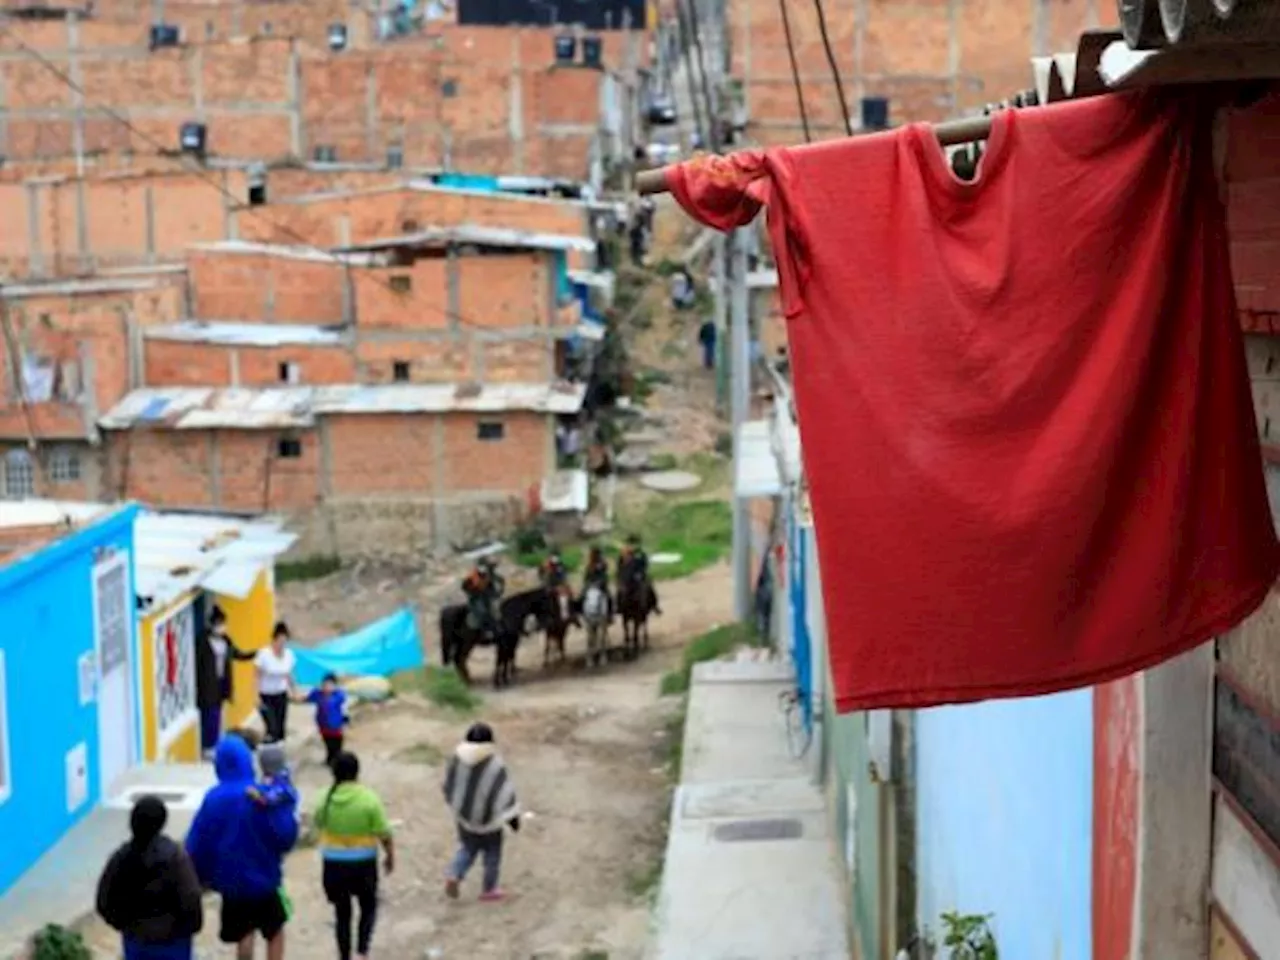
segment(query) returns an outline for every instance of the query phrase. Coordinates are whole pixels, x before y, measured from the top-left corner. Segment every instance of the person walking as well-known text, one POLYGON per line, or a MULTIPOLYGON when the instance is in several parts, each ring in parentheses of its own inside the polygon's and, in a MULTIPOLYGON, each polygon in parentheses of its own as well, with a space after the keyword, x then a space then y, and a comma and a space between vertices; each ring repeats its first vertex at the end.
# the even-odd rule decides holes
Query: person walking
POLYGON ((455 818, 459 847, 446 873, 445 892, 450 899, 458 899, 461 883, 477 857, 483 858, 482 901, 491 902, 502 900, 505 896, 499 885, 504 825, 517 833, 520 828, 520 812, 514 785, 503 760, 497 751, 491 726, 479 721, 471 726, 449 762, 443 786, 445 799, 455 818))
POLYGON ((162 832, 168 818, 165 803, 155 796, 144 796, 134 804, 130 818, 131 838, 110 857, 99 879, 95 907, 104 920, 122 935, 124 960, 193 960, 193 939, 203 926, 202 890, 191 861, 182 847, 162 832))
POLYGON ((359 915, 354 954, 360 960, 368 957, 377 914, 379 874, 378 869, 379 846, 385 852, 384 869, 389 876, 395 870, 395 845, 382 801, 373 790, 357 782, 360 768, 358 758, 350 752, 342 752, 332 761, 333 784, 316 809, 313 821, 320 835, 324 891, 335 912, 335 929, 339 960, 352 960, 353 901, 359 906, 359 915))
POLYGON ((207 792, 187 834, 186 849, 202 886, 218 893, 222 897, 219 940, 236 946, 238 960, 252 960, 257 934, 267 942, 267 960, 283 960, 290 907, 282 886, 282 859, 297 843, 299 824, 296 803, 284 802, 261 804, 258 798, 252 754, 244 738, 228 735, 220 741, 215 752, 215 769, 219 782, 207 792))
POLYGON ((349 723, 346 704, 347 700, 346 693, 339 687, 337 676, 332 671, 323 677, 320 686, 312 689, 301 701, 314 705, 317 728, 326 752, 325 765, 332 767, 336 759, 343 751, 345 726, 349 723))
POLYGON ((718 333, 714 322, 708 318, 699 328, 698 339, 702 349, 702 360, 704 369, 711 370, 715 369, 717 336, 718 333))
POLYGON ((228 634, 225 612, 215 605, 210 612, 207 632, 197 641, 196 652, 197 702, 201 717, 201 748, 207 759, 211 759, 214 748, 221 736, 223 705, 233 698, 233 663, 237 661, 253 661, 256 654, 242 651, 228 634))
POLYGON ((287 625, 282 621, 275 624, 271 643, 256 654, 255 661, 258 682, 259 706, 265 729, 265 743, 282 742, 286 739, 289 699, 297 693, 292 675, 297 661, 294 654, 287 646, 290 639, 290 632, 287 625))

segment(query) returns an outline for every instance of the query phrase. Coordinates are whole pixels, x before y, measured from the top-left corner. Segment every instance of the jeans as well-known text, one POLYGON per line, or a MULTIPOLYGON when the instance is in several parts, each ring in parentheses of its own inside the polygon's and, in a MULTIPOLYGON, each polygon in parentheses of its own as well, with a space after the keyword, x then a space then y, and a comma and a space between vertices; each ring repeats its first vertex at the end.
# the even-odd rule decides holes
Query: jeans
POLYGON ((458 829, 459 847, 450 865, 449 876, 458 881, 463 880, 477 857, 483 856, 483 892, 490 892, 498 888, 501 862, 503 835, 500 830, 492 833, 480 834, 472 833, 459 825, 458 829))
POLYGON ((287 692, 278 694, 260 694, 260 711, 264 724, 267 742, 283 742, 286 734, 286 726, 289 701, 287 692))
POLYGON ((344 741, 344 737, 342 733, 335 734, 322 734, 321 738, 325 747, 326 755, 326 765, 332 768, 334 763, 339 755, 343 752, 344 741))
POLYGON ((222 716, 222 705, 220 702, 217 706, 202 708, 201 713, 201 741, 202 749, 206 751, 215 749, 221 734, 222 716))
POLYGON ((124 956, 125 960, 193 960, 193 944, 190 938, 174 941, 164 944, 145 944, 137 942, 126 936, 123 940, 124 956))
POLYGON ((335 913, 335 932, 340 960, 350 960, 352 952, 353 899, 359 906, 359 918, 356 939, 356 955, 368 956, 377 915, 378 869, 376 858, 359 861, 341 861, 325 860, 323 864, 323 886, 328 900, 333 904, 335 913))

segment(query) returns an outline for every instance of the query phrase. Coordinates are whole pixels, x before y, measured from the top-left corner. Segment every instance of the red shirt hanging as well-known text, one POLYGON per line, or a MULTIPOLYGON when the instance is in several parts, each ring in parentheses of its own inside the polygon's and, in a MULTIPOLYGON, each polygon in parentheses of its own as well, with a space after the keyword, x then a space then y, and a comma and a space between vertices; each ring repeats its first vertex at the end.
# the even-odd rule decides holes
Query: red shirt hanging
POLYGON ((958 181, 928 126, 805 147, 691 162, 668 176, 670 189, 690 214, 721 230, 746 222, 766 204, 787 318, 803 447, 822 566, 831 665, 839 710, 913 706, 1042 693, 1091 684, 1160 662, 1233 626, 1259 604, 1276 578, 1278 554, 1264 483, 1212 156, 1211 107, 1195 97, 1132 94, 996 115, 976 182, 958 181))

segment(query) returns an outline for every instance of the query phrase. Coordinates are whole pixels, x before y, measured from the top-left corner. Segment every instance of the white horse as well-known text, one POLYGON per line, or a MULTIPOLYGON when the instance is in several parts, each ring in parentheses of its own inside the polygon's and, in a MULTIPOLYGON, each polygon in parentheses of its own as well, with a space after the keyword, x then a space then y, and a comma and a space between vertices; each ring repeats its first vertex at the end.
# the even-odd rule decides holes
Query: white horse
POLYGON ((607 659, 609 616, 609 598, 607 593, 600 585, 593 583, 587 586, 583 596, 582 611, 587 633, 587 663, 600 663, 607 659))

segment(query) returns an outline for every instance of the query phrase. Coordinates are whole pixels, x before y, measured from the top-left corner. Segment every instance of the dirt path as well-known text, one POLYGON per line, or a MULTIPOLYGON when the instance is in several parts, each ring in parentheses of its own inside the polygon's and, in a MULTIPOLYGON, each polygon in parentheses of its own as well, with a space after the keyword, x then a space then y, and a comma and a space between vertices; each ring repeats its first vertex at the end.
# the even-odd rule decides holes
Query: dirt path
MULTIPOLYGON (((409 696, 362 712, 353 724, 349 743, 365 764, 363 779, 381 793, 396 824, 400 868, 385 884, 374 954, 399 960, 429 957, 481 960, 640 960, 649 929, 650 906, 647 894, 664 840, 663 822, 670 789, 664 766, 674 701, 658 699, 658 678, 677 661, 682 643, 729 617, 729 571, 722 565, 663 587, 665 616, 655 622, 653 649, 636 663, 614 664, 593 673, 570 670, 551 676, 540 675, 541 646, 527 645, 521 652, 524 666, 518 686, 497 694, 487 691, 478 715, 493 724, 526 806, 535 813, 518 836, 508 836, 504 881, 512 897, 502 905, 478 904, 478 877, 471 878, 459 903, 449 903, 442 895, 440 876, 453 847, 453 828, 438 794, 444 760, 469 721, 409 696)), ((289 931, 289 957, 303 960, 333 956, 331 916, 321 894, 317 853, 303 850, 288 859, 287 884, 297 912, 289 931)), ((313 758, 297 772, 308 810, 321 794, 329 779, 313 758)), ((98 926, 88 932, 98 957, 116 957, 110 932, 98 926)), ((230 951, 215 946, 210 929, 201 940, 200 958, 230 957, 230 951)), ((481 682, 489 676, 489 658, 478 653, 474 672, 481 682)), ((581 633, 574 632, 570 652, 582 647, 581 633)), ((208 910, 207 925, 216 928, 216 910, 208 910)))

